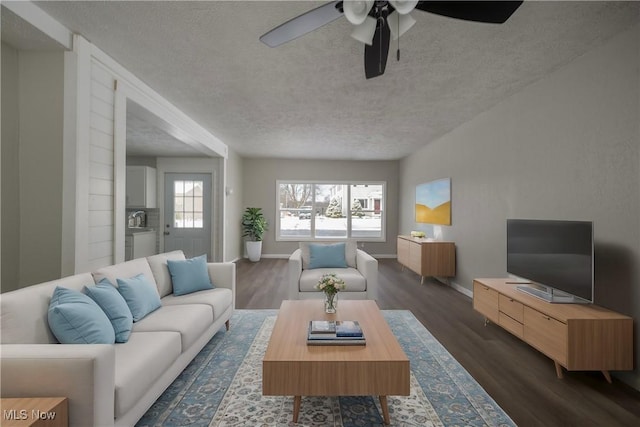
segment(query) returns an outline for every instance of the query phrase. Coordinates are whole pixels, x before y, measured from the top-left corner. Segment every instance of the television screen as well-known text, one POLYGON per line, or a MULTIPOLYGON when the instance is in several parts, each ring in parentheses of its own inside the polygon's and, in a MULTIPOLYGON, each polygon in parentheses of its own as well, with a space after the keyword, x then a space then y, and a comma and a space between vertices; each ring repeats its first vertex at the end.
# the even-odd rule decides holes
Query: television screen
POLYGON ((507 219, 507 272, 511 274, 544 286, 553 288, 581 298, 588 301, 593 302, 593 223, 588 221, 564 221, 542 220, 507 219))

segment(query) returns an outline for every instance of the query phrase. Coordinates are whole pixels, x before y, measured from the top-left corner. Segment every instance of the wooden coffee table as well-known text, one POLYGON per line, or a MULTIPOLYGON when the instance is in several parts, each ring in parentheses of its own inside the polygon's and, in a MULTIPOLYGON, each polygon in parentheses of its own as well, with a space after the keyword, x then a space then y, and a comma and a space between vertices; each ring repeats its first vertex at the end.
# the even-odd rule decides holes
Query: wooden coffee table
POLYGON ((263 361, 263 395, 294 396, 293 423, 297 422, 300 408, 301 396, 361 396, 368 395, 379 396, 385 424, 390 424, 387 395, 410 395, 410 366, 409 361, 383 317, 375 301, 367 300, 341 300, 336 314, 325 314, 322 298, 317 300, 283 301, 263 361), (306 341, 309 320, 357 320, 362 327, 366 340, 366 346, 308 346, 306 341))

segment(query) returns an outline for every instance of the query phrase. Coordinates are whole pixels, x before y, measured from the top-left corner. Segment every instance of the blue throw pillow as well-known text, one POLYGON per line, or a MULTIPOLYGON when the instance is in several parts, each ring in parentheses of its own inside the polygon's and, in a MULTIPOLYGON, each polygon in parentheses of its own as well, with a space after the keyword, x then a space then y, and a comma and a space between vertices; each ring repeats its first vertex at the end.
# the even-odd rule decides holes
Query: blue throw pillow
POLYGON ((60 343, 65 344, 113 344, 115 340, 114 330, 109 320, 104 312, 92 299, 80 292, 57 286, 50 301, 48 312, 48 321, 50 329, 60 343))
POLYGON ((202 290, 213 289, 213 286, 209 277, 206 259, 206 254, 186 260, 167 260, 167 265, 171 275, 174 295, 179 296, 202 290))
POLYGON ((345 251, 346 243, 338 243, 334 244, 309 244, 309 253, 310 259, 308 269, 325 268, 346 268, 347 266, 345 256, 345 251))
POLYGON ((121 343, 127 342, 131 333, 133 320, 132 314, 125 300, 115 287, 105 278, 94 286, 84 287, 84 293, 94 300, 107 316, 112 325, 115 332, 115 341, 121 343))
POLYGON ((125 279, 117 278, 118 290, 125 300, 131 312, 133 318, 133 322, 137 322, 150 313, 161 307, 160 297, 156 288, 146 277, 143 272, 131 278, 125 279))

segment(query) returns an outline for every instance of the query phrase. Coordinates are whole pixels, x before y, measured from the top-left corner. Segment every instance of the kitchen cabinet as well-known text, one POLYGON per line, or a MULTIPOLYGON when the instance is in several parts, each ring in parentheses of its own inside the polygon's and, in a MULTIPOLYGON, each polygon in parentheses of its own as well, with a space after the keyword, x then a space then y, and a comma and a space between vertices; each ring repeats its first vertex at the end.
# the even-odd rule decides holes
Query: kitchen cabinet
POLYGON ((154 255, 157 253, 157 231, 142 231, 140 232, 136 232, 129 235, 125 236, 125 260, 129 260, 154 255))
POLYGON ((156 181, 156 169, 146 166, 126 166, 126 206, 130 208, 157 208, 156 181))

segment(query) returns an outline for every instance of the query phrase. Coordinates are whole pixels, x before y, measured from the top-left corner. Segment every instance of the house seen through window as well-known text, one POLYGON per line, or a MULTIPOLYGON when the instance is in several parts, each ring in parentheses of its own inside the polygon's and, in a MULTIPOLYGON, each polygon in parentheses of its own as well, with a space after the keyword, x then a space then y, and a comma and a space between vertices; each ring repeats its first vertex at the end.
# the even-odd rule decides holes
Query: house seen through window
POLYGON ((344 182, 311 182, 277 181, 277 213, 276 236, 277 240, 286 240, 343 239, 348 238, 379 241, 384 239, 384 212, 385 182, 362 183, 344 182))

